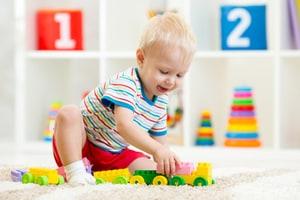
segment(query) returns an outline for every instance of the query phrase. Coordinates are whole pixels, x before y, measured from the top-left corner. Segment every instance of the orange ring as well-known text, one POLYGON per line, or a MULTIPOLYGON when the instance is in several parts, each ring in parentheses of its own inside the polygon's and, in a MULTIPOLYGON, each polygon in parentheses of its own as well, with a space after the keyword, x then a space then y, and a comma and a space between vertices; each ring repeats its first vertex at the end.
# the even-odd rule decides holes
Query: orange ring
POLYGON ((257 147, 261 146, 261 145, 260 141, 256 140, 225 140, 224 146, 225 144, 225 146, 236 147, 257 147))

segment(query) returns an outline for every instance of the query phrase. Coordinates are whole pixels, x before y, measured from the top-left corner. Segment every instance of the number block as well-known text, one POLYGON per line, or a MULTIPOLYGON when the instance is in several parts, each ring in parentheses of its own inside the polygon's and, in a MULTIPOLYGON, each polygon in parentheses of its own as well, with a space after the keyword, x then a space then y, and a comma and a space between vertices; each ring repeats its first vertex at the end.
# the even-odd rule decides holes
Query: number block
POLYGON ((83 38, 82 37, 82 12, 79 10, 39 10, 36 15, 37 33, 37 46, 38 50, 83 50, 82 42, 83 38))
POLYGON ((239 6, 227 5, 223 5, 221 8, 221 46, 223 50, 250 50, 267 49, 266 30, 266 6, 264 5, 239 6))

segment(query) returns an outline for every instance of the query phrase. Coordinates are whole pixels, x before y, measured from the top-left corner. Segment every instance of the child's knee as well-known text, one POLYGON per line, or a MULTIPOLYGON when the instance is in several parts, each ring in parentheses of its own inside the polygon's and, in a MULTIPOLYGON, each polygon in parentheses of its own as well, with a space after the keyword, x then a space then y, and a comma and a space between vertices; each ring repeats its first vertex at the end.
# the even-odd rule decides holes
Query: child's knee
POLYGON ((78 106, 74 105, 65 105, 67 106, 63 106, 59 111, 56 117, 56 123, 73 123, 79 120, 81 120, 81 112, 78 106))

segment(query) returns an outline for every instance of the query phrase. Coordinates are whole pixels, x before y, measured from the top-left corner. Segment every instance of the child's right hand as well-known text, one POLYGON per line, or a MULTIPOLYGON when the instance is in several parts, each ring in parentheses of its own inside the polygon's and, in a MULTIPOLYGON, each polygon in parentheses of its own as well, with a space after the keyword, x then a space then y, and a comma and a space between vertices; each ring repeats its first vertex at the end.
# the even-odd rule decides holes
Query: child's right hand
POLYGON ((176 170, 176 165, 179 166, 180 166, 181 162, 180 160, 175 153, 171 151, 168 147, 164 146, 161 146, 161 148, 159 148, 154 152, 153 156, 154 160, 157 164, 157 173, 161 173, 167 175, 167 176, 174 175, 174 174, 176 170))

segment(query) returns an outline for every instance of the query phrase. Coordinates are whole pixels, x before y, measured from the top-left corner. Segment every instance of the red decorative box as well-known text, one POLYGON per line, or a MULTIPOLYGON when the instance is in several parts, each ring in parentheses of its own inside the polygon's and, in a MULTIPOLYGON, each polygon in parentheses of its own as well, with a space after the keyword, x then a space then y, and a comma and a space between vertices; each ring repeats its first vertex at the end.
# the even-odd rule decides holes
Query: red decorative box
POLYGON ((38 50, 82 50, 83 48, 82 41, 83 43, 82 18, 82 12, 79 10, 39 10, 36 15, 37 33, 37 46, 38 50))

